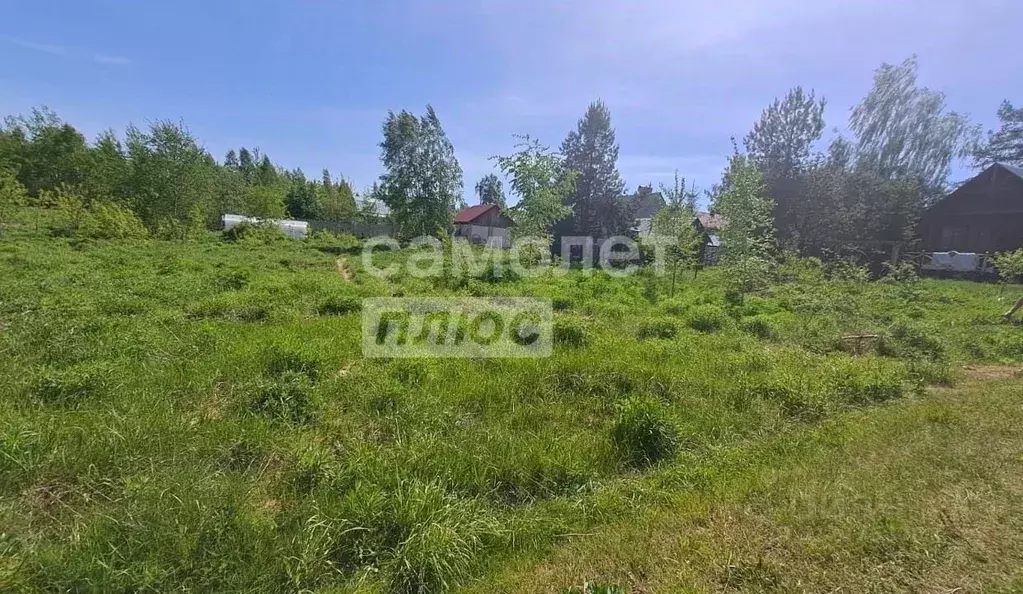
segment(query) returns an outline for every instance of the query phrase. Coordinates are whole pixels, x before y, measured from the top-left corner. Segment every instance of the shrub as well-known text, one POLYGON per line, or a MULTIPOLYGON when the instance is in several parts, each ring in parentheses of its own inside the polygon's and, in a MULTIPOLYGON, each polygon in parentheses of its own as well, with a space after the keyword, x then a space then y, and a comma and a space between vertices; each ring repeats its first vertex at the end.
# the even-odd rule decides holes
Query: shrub
POLYGON ((552 306, 555 311, 565 311, 571 309, 573 305, 573 301, 569 298, 564 296, 555 296, 552 300, 552 306))
POLYGON ((274 223, 261 223, 255 224, 244 222, 222 232, 225 241, 235 242, 238 241, 250 241, 260 243, 270 243, 285 240, 287 238, 274 223))
POLYGON ((880 340, 878 347, 879 354, 892 357, 903 358, 925 358, 933 360, 938 360, 945 357, 945 346, 941 340, 919 328, 904 322, 898 322, 891 327, 885 336, 880 340))
POLYGON ((661 310, 665 313, 671 315, 683 315, 688 308, 687 303, 679 299, 675 298, 666 301, 661 304, 661 310))
POLYGON ((666 418, 661 409, 656 403, 646 400, 630 400, 624 406, 612 430, 611 438, 615 450, 626 465, 635 468, 643 468, 674 457, 679 447, 679 438, 677 428, 666 418))
POLYGON ((583 347, 587 345, 589 341, 587 330, 585 326, 578 320, 560 319, 554 322, 553 329, 553 339, 555 344, 573 347, 583 347))
POLYGON ((904 389, 902 378, 897 373, 877 371, 872 373, 854 373, 840 380, 837 387, 837 393, 845 402, 861 405, 880 403, 899 398, 903 395, 904 389))
POLYGON ((756 337, 765 340, 774 340, 777 336, 777 330, 774 323, 768 316, 762 315, 757 315, 743 319, 740 325, 743 331, 756 337))
POLYGON ((667 318, 661 318, 645 321, 640 327, 638 334, 640 339, 670 339, 676 337, 679 329, 677 324, 673 319, 667 318))
POLYGON ((89 208, 87 213, 80 221, 76 235, 87 238, 98 239, 133 240, 149 238, 149 232, 133 211, 112 202, 104 201, 95 201, 89 208))
POLYGON ((1018 283, 1023 283, 1023 248, 1012 252, 1006 252, 998 254, 994 257, 994 264, 1001 278, 1007 282, 1018 283))
POLYGON ((361 300, 355 297, 343 296, 336 296, 327 299, 320 304, 317 309, 318 314, 322 316, 340 316, 361 311, 361 300))
POLYGON ((214 283, 217 288, 225 291, 230 290, 237 291, 245 288, 249 281, 249 274, 247 270, 241 269, 234 269, 220 274, 214 279, 214 283))
POLYGON ((305 349, 278 347, 270 350, 267 355, 266 369, 268 374, 275 377, 284 377, 292 373, 302 374, 314 381, 319 377, 322 365, 321 360, 313 353, 305 349))
POLYGON ((312 389, 311 381, 307 375, 295 372, 285 372, 272 379, 260 381, 256 387, 256 394, 251 406, 251 410, 272 420, 292 424, 308 424, 314 420, 314 408, 311 395, 312 389))
POLYGON ((73 405, 102 392, 107 384, 108 370, 92 365, 83 364, 60 370, 52 368, 46 368, 41 371, 31 386, 30 391, 31 396, 35 401, 46 404, 73 405))
POLYGON ((727 315, 723 309, 717 306, 711 305, 703 305, 693 309, 687 318, 687 323, 689 327, 695 330, 708 333, 717 331, 721 329, 728 323, 729 319, 727 315))

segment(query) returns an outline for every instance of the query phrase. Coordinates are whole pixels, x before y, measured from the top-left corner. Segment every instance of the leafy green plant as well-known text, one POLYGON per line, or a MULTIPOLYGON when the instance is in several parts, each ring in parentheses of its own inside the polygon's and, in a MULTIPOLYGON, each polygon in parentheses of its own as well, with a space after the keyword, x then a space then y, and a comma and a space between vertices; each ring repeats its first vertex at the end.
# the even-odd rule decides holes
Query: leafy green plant
POLYGON ((260 380, 255 387, 255 394, 249 409, 274 421, 298 425, 307 424, 315 419, 315 409, 312 399, 312 386, 309 378, 305 373, 289 372, 280 373, 272 379, 260 380))
POLYGON ((743 331, 756 337, 765 340, 774 340, 777 336, 777 329, 770 316, 760 315, 750 317, 745 318, 741 321, 740 325, 743 331))
POLYGON ((553 339, 555 344, 565 346, 578 348, 587 346, 589 339, 586 327, 579 320, 566 319, 562 318, 555 320, 553 327, 553 339))
POLYGON ((1023 248, 1012 252, 1005 252, 997 254, 993 258, 995 266, 1001 278, 1007 282, 1014 283, 1023 283, 1023 248))
POLYGON ((655 402, 644 399, 631 399, 624 404, 612 430, 611 437, 615 450, 626 465, 635 468, 643 468, 673 458, 678 450, 680 442, 678 431, 674 424, 667 419, 662 409, 655 402))
POLYGON ((320 303, 317 309, 318 314, 322 316, 340 316, 361 311, 362 305, 361 300, 355 297, 345 296, 335 296, 327 299, 320 303))
POLYGON ((135 240, 149 238, 149 232, 133 211, 120 205, 107 201, 93 201, 89 207, 88 211, 79 224, 77 231, 77 236, 94 239, 135 240))
POLYGON ((674 319, 668 318, 656 318, 650 320, 644 321, 640 326, 638 333, 639 339, 671 339, 678 335, 679 328, 677 323, 674 319))
POLYGON ((702 305, 693 309, 687 316, 687 325, 691 328, 700 332, 710 333, 719 331, 729 323, 730 319, 725 311, 720 307, 713 305, 702 305))

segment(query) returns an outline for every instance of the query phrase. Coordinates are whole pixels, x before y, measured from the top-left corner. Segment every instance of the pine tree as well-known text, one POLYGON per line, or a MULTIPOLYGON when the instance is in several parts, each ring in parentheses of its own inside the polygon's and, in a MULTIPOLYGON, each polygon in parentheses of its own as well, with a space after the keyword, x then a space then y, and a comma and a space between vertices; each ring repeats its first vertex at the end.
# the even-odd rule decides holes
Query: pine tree
POLYGON ((1004 101, 1000 106, 997 114, 1000 124, 999 131, 989 131, 986 142, 978 146, 974 154, 974 165, 980 169, 996 162, 1013 165, 1023 166, 1023 107, 1016 108, 1008 101, 1004 101))
POLYGON ((565 204, 572 207, 574 213, 571 220, 560 227, 559 231, 599 238, 625 234, 632 224, 631 208, 622 198, 625 187, 617 169, 619 149, 611 122, 611 115, 604 103, 599 100, 590 104, 583 118, 579 120, 576 130, 570 133, 560 148, 565 160, 565 167, 578 173, 575 189, 565 204))

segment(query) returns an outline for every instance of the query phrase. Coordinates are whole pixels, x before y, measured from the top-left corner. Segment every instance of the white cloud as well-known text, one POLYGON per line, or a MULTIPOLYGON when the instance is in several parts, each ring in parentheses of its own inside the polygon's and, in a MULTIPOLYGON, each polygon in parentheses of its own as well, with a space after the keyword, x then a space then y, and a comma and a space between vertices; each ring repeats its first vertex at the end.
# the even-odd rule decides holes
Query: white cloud
POLYGON ((49 55, 70 59, 91 61, 98 64, 123 66, 132 64, 132 60, 126 57, 99 53, 92 53, 88 51, 73 47, 39 43, 5 35, 0 35, 0 40, 9 44, 49 55))

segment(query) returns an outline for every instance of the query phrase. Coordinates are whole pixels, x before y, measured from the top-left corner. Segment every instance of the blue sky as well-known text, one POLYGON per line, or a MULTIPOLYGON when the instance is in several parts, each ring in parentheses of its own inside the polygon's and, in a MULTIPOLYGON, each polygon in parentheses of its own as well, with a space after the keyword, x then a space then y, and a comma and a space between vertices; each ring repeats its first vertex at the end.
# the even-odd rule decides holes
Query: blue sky
POLYGON ((807 2, 803 0, 658 0, 632 2, 603 0, 375 1, 371 2, 312 0, 130 2, 93 0, 1 2, 0 39, 0 113, 20 113, 45 103, 92 138, 101 130, 154 119, 182 119, 218 159, 232 146, 259 147, 285 167, 300 167, 315 176, 324 165, 364 189, 379 175, 380 124, 388 109, 421 111, 428 101, 437 109, 465 172, 467 196, 480 176, 492 170, 489 155, 511 152, 514 134, 528 133, 556 148, 592 99, 602 98, 612 111, 621 149, 619 168, 629 187, 669 181, 675 169, 704 189, 717 180, 730 149, 730 136, 741 137, 769 102, 795 84, 814 89, 828 99, 828 128, 844 128, 848 111, 869 89, 873 69, 883 61, 898 62, 915 53, 919 55, 921 84, 946 93, 950 107, 969 114, 986 129, 995 125, 995 110, 1003 98, 1023 104, 1023 70, 1019 48, 1023 4, 1015 0, 858 0, 854 2, 807 2))

